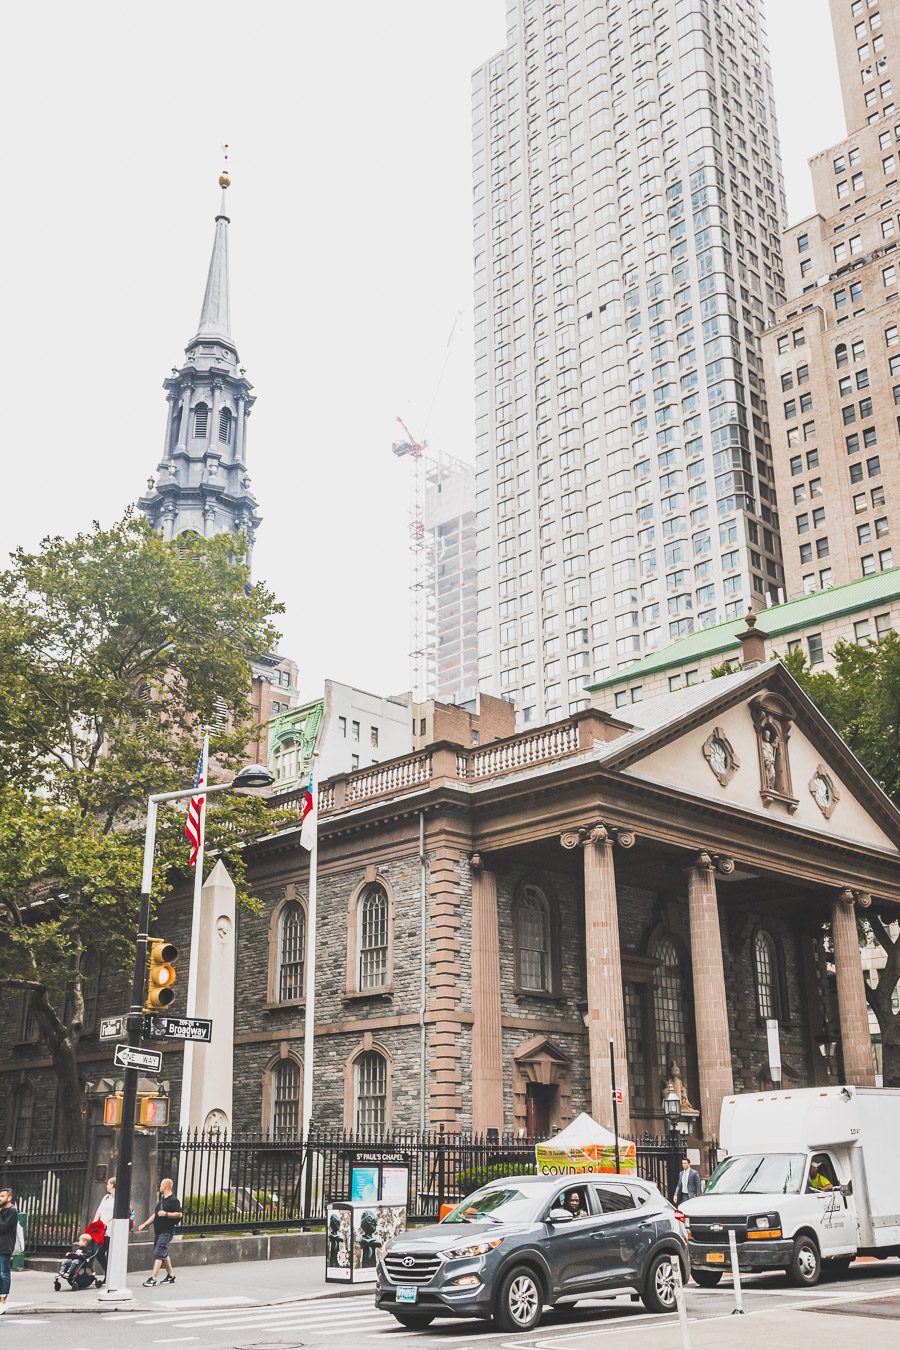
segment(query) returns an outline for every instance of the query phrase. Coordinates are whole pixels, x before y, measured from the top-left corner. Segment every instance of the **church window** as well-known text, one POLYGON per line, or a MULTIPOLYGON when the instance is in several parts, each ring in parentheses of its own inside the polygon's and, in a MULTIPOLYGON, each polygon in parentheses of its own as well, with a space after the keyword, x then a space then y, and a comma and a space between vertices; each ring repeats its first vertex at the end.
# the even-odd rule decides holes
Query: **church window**
POLYGON ((753 954, 758 1016, 761 1020, 776 1019, 783 1021, 788 1017, 786 990, 783 978, 783 968, 778 946, 772 934, 760 928, 756 933, 753 943, 753 954))
POLYGON ((209 409, 205 403, 199 403, 194 409, 194 438, 205 438, 208 433, 209 409))
POLYGON ((660 1081, 665 1084, 670 1075, 670 1066, 674 1061, 679 1067, 681 1074, 685 1074, 687 1045, 685 1011, 685 994, 681 957, 678 949, 670 937, 664 935, 655 943, 651 955, 658 962, 654 988, 654 1013, 660 1081))
POLYGON ((11 1119, 11 1142, 14 1152, 26 1151, 31 1144, 34 1108, 34 1093, 30 1084, 22 1082, 15 1090, 13 1097, 11 1119))
POLYGON ((383 886, 376 882, 365 889, 359 901, 358 922, 359 945, 358 964, 358 988, 360 992, 382 988, 387 984, 388 964, 388 896, 383 886))
POLYGON ((231 439, 231 431, 232 417, 231 413, 226 407, 220 410, 219 418, 218 437, 221 443, 229 444, 231 439))
POLYGON ((547 898, 537 886, 525 883, 518 891, 514 903, 514 936, 516 960, 516 983, 521 992, 551 993, 551 977, 550 909, 547 898))
POLYGON ((300 1000, 303 996, 306 934, 306 917, 302 905, 297 901, 291 901, 282 908, 279 924, 279 946, 278 1001, 282 1003, 300 1000))
POLYGON ((363 1053, 356 1059, 354 1067, 354 1094, 355 1100, 354 1127, 357 1131, 385 1129, 387 1122, 387 1060, 377 1051, 371 1050, 363 1053))
POLYGON ((271 1072, 271 1094, 270 1127, 273 1136, 284 1138, 293 1137, 297 1134, 299 1126, 301 1091, 301 1073, 299 1064, 291 1057, 278 1060, 271 1072))

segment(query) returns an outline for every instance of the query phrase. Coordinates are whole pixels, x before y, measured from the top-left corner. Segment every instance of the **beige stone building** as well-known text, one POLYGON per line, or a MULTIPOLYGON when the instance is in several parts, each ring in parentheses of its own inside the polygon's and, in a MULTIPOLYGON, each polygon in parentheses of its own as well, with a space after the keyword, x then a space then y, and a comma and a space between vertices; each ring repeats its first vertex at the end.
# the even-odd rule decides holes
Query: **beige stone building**
MULTIPOLYGON (((858 643, 878 640, 891 630, 900 630, 900 567, 832 589, 816 592, 757 613, 754 630, 763 640, 762 659, 771 659, 800 647, 810 667, 822 672, 834 669, 834 649, 839 642, 858 643)), ((706 681, 717 666, 742 660, 741 633, 746 631, 745 618, 700 630, 588 687, 596 707, 611 711, 706 681)))
POLYGON ((762 339, 787 595, 838 585, 891 567, 900 560, 900 460, 897 454, 900 395, 900 178, 900 120, 892 81, 900 79, 900 7, 895 0, 830 0, 848 136, 810 160, 816 211, 785 232, 784 256, 787 302, 778 309, 776 322, 762 339))

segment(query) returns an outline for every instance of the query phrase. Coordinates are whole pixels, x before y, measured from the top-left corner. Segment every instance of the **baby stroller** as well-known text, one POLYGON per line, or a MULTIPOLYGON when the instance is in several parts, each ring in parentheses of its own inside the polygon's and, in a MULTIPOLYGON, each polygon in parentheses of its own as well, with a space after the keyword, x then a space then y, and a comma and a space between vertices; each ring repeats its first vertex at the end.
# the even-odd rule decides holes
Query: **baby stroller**
POLYGON ((60 1262, 54 1282, 54 1291, 59 1292, 64 1280, 74 1292, 91 1288, 102 1283, 102 1276, 97 1275, 94 1268, 94 1261, 101 1248, 105 1233, 105 1225, 101 1222, 93 1222, 85 1231, 60 1262))

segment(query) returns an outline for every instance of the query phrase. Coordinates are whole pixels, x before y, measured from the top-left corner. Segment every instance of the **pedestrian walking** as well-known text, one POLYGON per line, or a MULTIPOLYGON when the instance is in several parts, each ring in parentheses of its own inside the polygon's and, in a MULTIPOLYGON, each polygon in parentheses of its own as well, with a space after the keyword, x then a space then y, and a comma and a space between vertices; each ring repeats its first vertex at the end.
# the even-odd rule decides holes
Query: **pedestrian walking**
POLYGON ((5 1313, 11 1282, 11 1260, 16 1248, 16 1238, 18 1230, 18 1212, 14 1203, 12 1189, 2 1188, 0 1192, 0 1314, 5 1313))
POLYGON ((102 1222, 105 1226, 106 1232, 100 1249, 96 1258, 105 1276, 107 1270, 110 1238, 110 1228, 114 1215, 115 1194, 116 1180, 114 1176, 107 1179, 105 1192, 98 1205, 93 1219, 93 1223, 102 1222))
POLYGON ((171 1178, 163 1178, 160 1183, 159 1201, 153 1214, 137 1227, 141 1232, 153 1223, 155 1240, 153 1255, 154 1259, 151 1275, 143 1282, 144 1287, 156 1286, 161 1265, 165 1267, 166 1273, 163 1284, 175 1283, 175 1275, 169 1255, 169 1248, 173 1233, 182 1216, 181 1202, 174 1194, 174 1184, 171 1178))
POLYGON ((682 1161, 682 1170, 677 1183, 673 1197, 673 1201, 676 1205, 693 1198, 700 1196, 702 1192, 700 1177, 686 1157, 682 1161))

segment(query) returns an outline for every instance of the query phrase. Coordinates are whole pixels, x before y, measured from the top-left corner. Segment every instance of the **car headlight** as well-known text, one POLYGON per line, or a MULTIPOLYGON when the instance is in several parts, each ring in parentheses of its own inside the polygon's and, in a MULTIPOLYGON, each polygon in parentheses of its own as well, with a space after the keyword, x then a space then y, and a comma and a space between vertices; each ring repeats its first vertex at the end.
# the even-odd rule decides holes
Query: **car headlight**
POLYGON ((482 1256, 497 1248, 504 1240, 503 1236, 492 1239, 480 1241, 463 1246, 446 1249, 440 1252, 439 1256, 445 1260, 482 1256))

